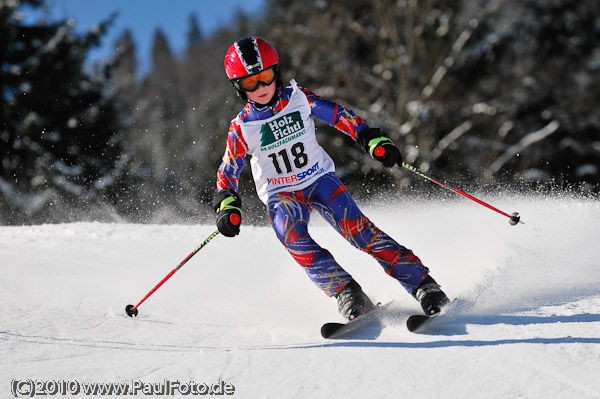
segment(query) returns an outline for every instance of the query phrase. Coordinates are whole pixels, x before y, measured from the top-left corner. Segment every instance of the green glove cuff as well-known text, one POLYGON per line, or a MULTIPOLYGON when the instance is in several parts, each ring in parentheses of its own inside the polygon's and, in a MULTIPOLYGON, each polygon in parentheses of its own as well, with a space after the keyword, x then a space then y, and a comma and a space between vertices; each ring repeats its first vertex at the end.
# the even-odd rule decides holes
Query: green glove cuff
POLYGON ((369 153, 373 159, 375 159, 374 155, 374 151, 377 146, 384 142, 389 142, 393 144, 392 140, 386 137, 383 136, 381 137, 371 139, 368 143, 369 151, 369 153))
POLYGON ((224 210, 229 210, 233 209, 238 211, 241 215, 242 213, 241 208, 232 205, 232 203, 236 202, 237 198, 233 196, 231 196, 226 198, 221 202, 217 212, 218 213, 224 210))

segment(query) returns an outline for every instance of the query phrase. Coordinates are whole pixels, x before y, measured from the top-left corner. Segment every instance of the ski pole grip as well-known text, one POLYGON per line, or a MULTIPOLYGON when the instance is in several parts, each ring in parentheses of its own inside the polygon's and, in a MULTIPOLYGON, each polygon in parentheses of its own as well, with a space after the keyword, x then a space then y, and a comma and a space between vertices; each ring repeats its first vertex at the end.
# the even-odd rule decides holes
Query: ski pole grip
POLYGON ((374 151, 374 155, 378 157, 383 157, 385 154, 385 148, 384 150, 383 146, 377 146, 374 151))
POLYGON ((239 225, 239 224, 241 220, 240 215, 237 213, 231 213, 229 219, 232 224, 236 226, 239 225))

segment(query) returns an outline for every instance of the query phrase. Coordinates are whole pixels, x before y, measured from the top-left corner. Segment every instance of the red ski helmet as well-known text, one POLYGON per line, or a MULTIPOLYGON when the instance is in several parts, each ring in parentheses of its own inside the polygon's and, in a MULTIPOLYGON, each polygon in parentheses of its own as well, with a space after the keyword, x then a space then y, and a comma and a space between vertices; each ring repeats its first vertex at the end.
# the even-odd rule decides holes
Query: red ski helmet
POLYGON ((272 66, 275 71, 278 87, 281 81, 278 66, 279 58, 275 49, 270 43, 259 37, 251 36, 239 40, 230 46, 226 54, 224 62, 224 67, 228 78, 242 99, 247 100, 246 94, 240 87, 238 83, 240 78, 250 75, 254 75, 272 66))
POLYGON ((230 46, 226 54, 224 65, 226 73, 229 79, 238 79, 244 76, 253 74, 261 71, 269 67, 279 63, 279 58, 274 47, 265 40, 259 37, 250 36, 239 40, 230 46))

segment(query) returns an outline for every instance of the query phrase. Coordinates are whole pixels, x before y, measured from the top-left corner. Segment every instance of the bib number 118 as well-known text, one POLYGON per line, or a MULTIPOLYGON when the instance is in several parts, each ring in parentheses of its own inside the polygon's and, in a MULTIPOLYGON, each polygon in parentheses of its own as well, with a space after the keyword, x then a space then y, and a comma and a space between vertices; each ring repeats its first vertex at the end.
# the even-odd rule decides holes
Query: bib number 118
POLYGON ((294 166, 299 169, 302 168, 308 164, 308 157, 304 150, 304 146, 302 142, 294 144, 290 149, 291 159, 286 148, 276 153, 269 154, 269 156, 272 160, 274 166, 278 174, 282 174, 284 173, 288 174, 292 172, 293 169, 292 164, 293 161, 294 166), (285 172, 281 169, 280 160, 281 159, 285 167, 285 172))

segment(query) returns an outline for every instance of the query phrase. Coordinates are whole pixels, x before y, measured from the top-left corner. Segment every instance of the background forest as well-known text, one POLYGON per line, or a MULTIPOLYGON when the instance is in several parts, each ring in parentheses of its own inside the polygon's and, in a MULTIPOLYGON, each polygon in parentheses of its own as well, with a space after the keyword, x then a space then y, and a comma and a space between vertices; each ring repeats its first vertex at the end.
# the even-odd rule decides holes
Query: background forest
MULTIPOLYGON (((232 23, 205 37, 194 15, 189 16, 188 45, 184 54, 174 55, 163 31, 155 30, 150 71, 138 77, 136 46, 127 30, 115 45, 113 57, 89 66, 85 55, 102 41, 116 15, 99 22, 98 28, 86 33, 77 33, 72 20, 49 22, 42 17, 35 24, 24 23, 23 13, 46 7, 44 0, 0 0, 0 224, 22 224, 87 220, 168 223, 172 222, 195 223, 214 219, 210 204, 215 188, 216 171, 223 153, 228 125, 243 105, 223 75, 224 52, 235 40, 252 34, 264 37, 278 49, 284 80, 294 79, 324 97, 350 107, 372 126, 380 126, 400 146, 405 161, 438 179, 475 192, 575 191, 595 196, 600 190, 600 4, 595 0, 343 0, 268 0, 263 14, 251 18, 238 11, 232 23)), ((336 162, 338 174, 360 200, 391 199, 400 195, 427 195, 431 185, 400 169, 386 170, 359 150, 351 140, 327 125, 318 124, 319 140, 336 162)), ((255 223, 265 222, 263 209, 256 196, 248 167, 242 174, 240 189, 246 214, 255 223)), ((447 195, 436 188, 433 195, 447 195)))

